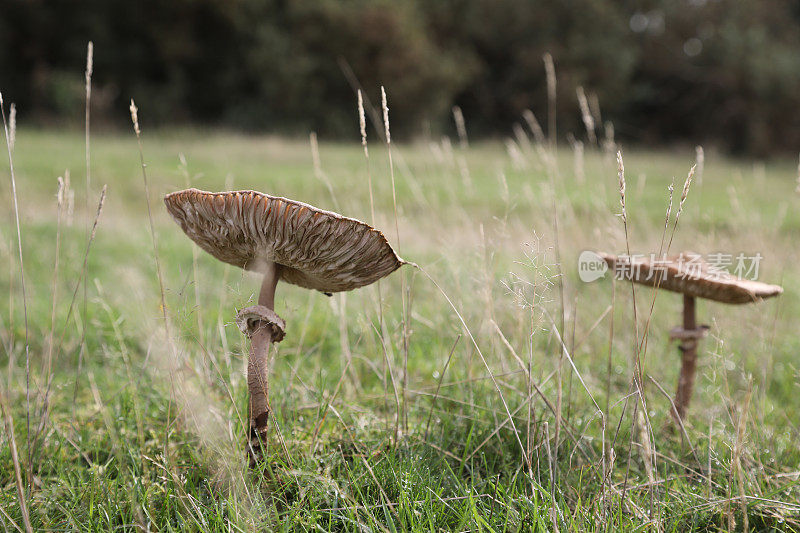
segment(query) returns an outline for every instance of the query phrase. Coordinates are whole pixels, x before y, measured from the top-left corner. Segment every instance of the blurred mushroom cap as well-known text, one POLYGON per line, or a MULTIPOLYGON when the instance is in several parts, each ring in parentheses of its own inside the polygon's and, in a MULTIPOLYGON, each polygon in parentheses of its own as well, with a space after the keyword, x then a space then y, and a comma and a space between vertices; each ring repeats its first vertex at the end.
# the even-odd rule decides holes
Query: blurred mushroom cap
POLYGON ((221 261, 252 271, 262 271, 271 261, 281 265, 280 279, 295 285, 328 293, 350 290, 370 284, 398 269, 405 262, 397 255, 381 232, 362 222, 303 203, 254 191, 236 191, 215 193, 191 189, 170 193, 164 199, 167 209, 183 230, 197 245, 221 261))
POLYGON ((611 255, 613 254, 597 253, 605 261, 614 274, 619 278, 650 286, 685 294, 691 296, 731 304, 744 304, 779 295, 783 292, 782 287, 737 277, 704 261, 701 255, 687 251, 677 255, 651 261, 645 258, 611 255))

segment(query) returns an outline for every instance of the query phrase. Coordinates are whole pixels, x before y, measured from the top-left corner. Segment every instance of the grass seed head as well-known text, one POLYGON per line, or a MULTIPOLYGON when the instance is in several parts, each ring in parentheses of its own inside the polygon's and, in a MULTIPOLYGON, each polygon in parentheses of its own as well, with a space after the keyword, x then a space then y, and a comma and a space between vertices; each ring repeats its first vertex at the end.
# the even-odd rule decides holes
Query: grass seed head
POLYGON ((131 99, 130 107, 129 107, 132 120, 135 132, 138 138, 140 135, 140 130, 138 118, 138 109, 133 99, 131 99))
POLYGON ((674 188, 674 177, 671 183, 668 188, 669 198, 666 216, 667 221, 668 221, 670 217, 673 204, 674 188))
POLYGON ((93 70, 93 42, 89 40, 87 47, 87 58, 85 74, 85 78, 87 86, 87 91, 89 87, 93 70))
POLYGON ((59 176, 57 179, 57 204, 59 208, 63 205, 64 199, 64 194, 65 182, 63 177, 59 176))
POLYGON ((684 184, 679 204, 678 210, 676 214, 676 222, 683 209, 684 204, 687 198, 694 175, 696 169, 696 165, 691 167, 684 184))
POLYGON ((385 88, 381 85, 381 93, 383 116, 385 131, 386 143, 389 144, 391 143, 390 129, 389 120, 389 110, 385 88))
POLYGON ((358 105, 359 123, 361 138, 362 145, 366 150, 367 144, 366 123, 362 92, 359 89, 357 93, 358 101, 358 105))

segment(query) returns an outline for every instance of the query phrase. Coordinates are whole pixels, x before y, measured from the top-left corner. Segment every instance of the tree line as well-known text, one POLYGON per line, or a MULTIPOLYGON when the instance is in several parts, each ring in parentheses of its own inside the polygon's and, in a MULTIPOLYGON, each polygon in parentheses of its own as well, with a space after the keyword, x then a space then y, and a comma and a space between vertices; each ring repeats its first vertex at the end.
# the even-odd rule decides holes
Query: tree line
POLYGON ((133 96, 152 125, 196 124, 292 134, 313 130, 330 137, 357 137, 354 88, 362 86, 367 97, 377 103, 381 84, 389 92, 393 132, 399 136, 454 132, 451 108, 460 107, 471 136, 508 135, 529 108, 546 128, 547 80, 542 57, 549 52, 555 65, 558 136, 586 137, 577 95, 579 87, 601 124, 613 122, 618 138, 645 143, 679 142, 713 144, 736 153, 796 152, 800 143, 800 2, 787 0, 174 0, 3 0, 0 4, 0 87, 7 102, 16 101, 20 119, 44 125, 82 120, 83 72, 87 41, 94 41, 93 109, 96 120, 119 126, 126 117, 127 103, 133 96))

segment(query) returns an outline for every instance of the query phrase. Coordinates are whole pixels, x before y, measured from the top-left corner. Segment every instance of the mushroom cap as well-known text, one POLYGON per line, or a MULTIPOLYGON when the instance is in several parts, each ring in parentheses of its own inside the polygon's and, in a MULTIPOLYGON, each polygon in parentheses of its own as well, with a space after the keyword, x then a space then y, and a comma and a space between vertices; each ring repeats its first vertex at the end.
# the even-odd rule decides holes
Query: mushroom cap
POLYGON ((782 287, 747 279, 741 279, 711 265, 694 252, 683 252, 678 255, 652 261, 646 258, 619 256, 602 253, 597 253, 616 274, 621 274, 623 279, 646 285, 684 294, 690 296, 731 304, 744 304, 779 295, 783 292, 782 287))
POLYGON ((387 275, 406 263, 397 255, 381 232, 362 222, 300 202, 253 191, 237 191, 214 193, 190 188, 169 194, 164 199, 167 209, 183 230, 197 245, 221 261, 249 270, 262 272, 271 261, 280 265, 280 280, 303 287, 329 293, 349 290, 370 284, 387 275))

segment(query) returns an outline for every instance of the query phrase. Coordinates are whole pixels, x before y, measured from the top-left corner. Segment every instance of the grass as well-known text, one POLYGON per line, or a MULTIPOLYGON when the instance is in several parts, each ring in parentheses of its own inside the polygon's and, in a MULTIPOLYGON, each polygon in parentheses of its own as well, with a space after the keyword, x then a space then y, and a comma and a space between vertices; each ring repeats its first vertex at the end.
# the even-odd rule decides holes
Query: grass
MULTIPOLYGON (((736 307, 699 301, 698 320, 711 325, 711 334, 700 346, 698 385, 683 436, 670 425, 668 394, 674 391, 680 360, 667 332, 680 321, 680 296, 664 292, 656 298, 642 369, 652 437, 642 429, 631 386, 634 367, 634 319, 629 286, 606 279, 587 284, 578 281, 576 256, 584 249, 625 251, 615 161, 587 145, 583 183, 579 183, 570 148, 559 147, 556 175, 549 174, 534 150, 521 146, 511 159, 503 143, 470 143, 468 150, 437 142, 393 146, 400 252, 424 270, 406 267, 375 286, 330 298, 284 284, 277 287, 276 310, 287 322, 286 339, 276 348, 270 397, 275 413, 265 477, 245 470, 246 342, 232 321, 236 311, 256 298, 259 279, 198 252, 163 210, 162 195, 189 185, 207 190, 255 189, 333 209, 332 191, 345 215, 371 221, 366 162, 359 142, 319 145, 320 170, 315 173, 307 141, 191 130, 149 133, 144 123, 143 142, 172 339, 166 338, 136 140, 133 134, 92 135, 92 191, 85 191, 84 137, 79 132, 18 130, 13 154, 19 196, 29 324, 31 432, 27 431, 24 319, 9 179, 0 183, 5 208, 0 223, 0 293, 9 295, 0 308, 2 390, 13 424, 32 529, 252 530, 467 531, 587 530, 800 530, 800 417, 798 352, 800 196, 795 193, 796 161, 781 160, 762 165, 706 153, 703 180, 692 186, 671 250, 762 254, 759 279, 784 285, 784 296, 761 304, 736 307), (108 192, 87 264, 87 307, 83 315, 79 282, 86 247, 86 224, 93 220, 103 184, 108 192), (55 179, 70 169, 74 201, 66 201, 59 230, 55 179), (46 353, 52 344, 54 363, 46 418, 46 353), (57 237, 61 252, 52 290, 57 237)), ((670 181, 676 176, 676 202, 695 150, 664 152, 624 151, 627 185, 626 207, 632 252, 656 252, 661 241, 670 181)), ((395 242, 393 195, 386 146, 370 142, 370 166, 377 227, 395 242)), ((0 436, 0 523, 5 530, 24 529, 8 430, 0 436)), ((637 286, 639 332, 648 318, 652 292, 637 286)))

